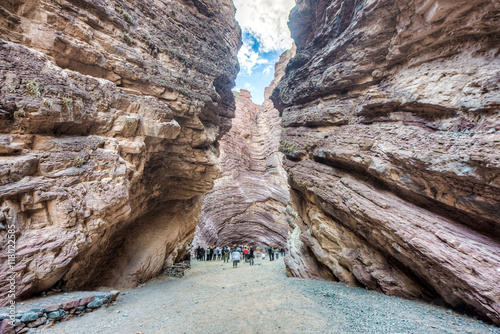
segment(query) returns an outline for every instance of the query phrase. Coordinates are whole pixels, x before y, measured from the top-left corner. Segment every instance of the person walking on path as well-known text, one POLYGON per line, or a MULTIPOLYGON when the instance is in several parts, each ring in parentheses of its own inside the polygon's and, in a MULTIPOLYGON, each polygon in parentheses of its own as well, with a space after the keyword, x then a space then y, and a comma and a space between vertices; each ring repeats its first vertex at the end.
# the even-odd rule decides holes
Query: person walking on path
POLYGON ((260 247, 257 247, 255 253, 256 258, 257 262, 257 265, 261 265, 262 261, 262 255, 263 255, 261 251, 260 247))
POLYGON ((233 263, 233 268, 237 268, 237 265, 238 263, 241 259, 241 253, 236 249, 234 249, 234 250, 231 255, 231 256, 233 263))
POLYGON ((224 263, 229 262, 229 255, 230 251, 228 246, 224 247, 223 252, 223 257, 224 263))
POLYGON ((249 259, 250 265, 254 265, 254 250, 253 245, 251 248, 250 246, 249 255, 249 259))
POLYGON ((278 248, 273 248, 274 255, 276 260, 280 259, 279 258, 279 255, 278 248))
POLYGON ((248 262, 249 260, 249 251, 247 247, 245 247, 243 251, 244 256, 245 260, 245 262, 248 262))
POLYGON ((268 247, 267 250, 269 256, 269 260, 272 261, 274 261, 274 256, 273 249, 270 247, 268 247))

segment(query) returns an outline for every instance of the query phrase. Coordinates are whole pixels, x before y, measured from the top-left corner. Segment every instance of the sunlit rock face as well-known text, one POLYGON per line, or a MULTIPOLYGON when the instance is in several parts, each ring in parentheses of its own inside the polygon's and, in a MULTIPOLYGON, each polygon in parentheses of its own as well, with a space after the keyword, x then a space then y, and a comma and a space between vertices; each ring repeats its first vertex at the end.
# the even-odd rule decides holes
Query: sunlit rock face
MULTIPOLYGON (((199 220, 203 195, 210 190, 219 174, 216 164, 217 140, 229 129, 235 106, 231 91, 238 68, 236 53, 241 43, 240 30, 234 19, 234 6, 230 0, 176 1, 101 1, 91 0, 69 1, 0 1, 0 256, 0 274, 3 281, 10 273, 7 266, 6 228, 10 223, 16 225, 17 255, 15 267, 18 297, 25 297, 48 288, 61 280, 66 288, 87 288, 102 285, 130 288, 160 272, 164 264, 169 264, 182 256, 199 220)), ((0 287, 0 303, 7 301, 5 284, 0 287)))
POLYGON ((260 106, 253 103, 249 92, 245 90, 235 93, 236 105, 236 116, 233 120, 232 129, 220 140, 220 167, 222 171, 222 177, 215 181, 214 187, 206 196, 203 203, 201 220, 195 236, 195 244, 206 246, 218 245, 223 246, 243 243, 255 245, 284 247, 288 233, 287 214, 285 209, 289 200, 289 193, 286 175, 282 166, 283 154, 279 151, 281 126, 278 112, 268 98, 284 72, 284 67, 293 54, 293 49, 284 53, 275 67, 275 79, 266 90, 264 103, 260 106))
MULTIPOLYGON (((299 218, 300 236, 295 236, 322 265, 326 266, 337 280, 407 298, 440 299, 454 307, 471 310, 500 324, 500 286, 498 282, 500 266, 500 97, 499 2, 489 1, 392 1, 302 0, 291 12, 289 25, 297 47, 297 54, 288 64, 285 75, 271 97, 282 114, 282 138, 286 156, 284 163, 294 193, 293 198, 299 218)), ((294 266, 295 272, 315 272, 305 262, 302 268, 294 266)))

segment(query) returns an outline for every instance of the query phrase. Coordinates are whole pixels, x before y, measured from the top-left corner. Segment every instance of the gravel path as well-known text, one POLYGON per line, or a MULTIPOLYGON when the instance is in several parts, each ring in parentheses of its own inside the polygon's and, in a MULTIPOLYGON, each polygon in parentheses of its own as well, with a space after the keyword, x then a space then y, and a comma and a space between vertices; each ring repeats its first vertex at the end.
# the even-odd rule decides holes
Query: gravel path
POLYGON ((500 329, 471 318, 466 317, 446 309, 422 303, 387 296, 362 289, 320 280, 305 280, 286 277, 282 258, 275 262, 264 261, 262 266, 250 266, 242 262, 235 270, 230 263, 192 261, 192 267, 183 278, 153 280, 144 286, 120 294, 117 305, 97 310, 82 317, 58 324, 42 333, 78 334, 105 333, 133 334, 172 333, 264 333, 462 333, 500 333, 500 329))

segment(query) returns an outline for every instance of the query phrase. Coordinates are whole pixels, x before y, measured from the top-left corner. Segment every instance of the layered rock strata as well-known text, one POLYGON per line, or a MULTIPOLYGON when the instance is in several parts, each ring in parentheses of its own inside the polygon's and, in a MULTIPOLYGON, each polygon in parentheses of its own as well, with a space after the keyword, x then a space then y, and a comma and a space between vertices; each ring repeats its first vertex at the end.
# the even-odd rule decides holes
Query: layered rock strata
POLYGON ((235 93, 236 113, 231 129, 220 141, 221 154, 219 160, 222 177, 216 181, 213 189, 206 194, 203 204, 201 220, 196 232, 195 243, 205 246, 223 246, 237 244, 245 244, 281 247, 285 245, 288 232, 287 215, 286 207, 289 201, 289 193, 286 175, 282 166, 282 154, 279 150, 279 141, 281 129, 278 112, 268 98, 284 72, 285 65, 294 53, 293 49, 284 53, 275 67, 275 79, 265 91, 265 102, 260 106, 253 103, 249 92, 245 90, 235 93))
MULTIPOLYGON (((299 219, 300 236, 296 237, 322 266, 326 266, 336 279, 349 284, 364 286, 392 295, 442 301, 456 308, 471 310, 500 324, 500 160, 500 24, 500 3, 490 1, 378 0, 365 2, 341 0, 301 0, 291 12, 289 25, 297 47, 297 55, 288 63, 285 75, 271 97, 282 116, 282 149, 286 154, 285 167, 289 175, 299 219)), ((312 262, 302 263, 295 261, 295 274, 310 275, 320 269, 312 262)))
MULTIPOLYGON (((163 267, 182 257, 200 216, 202 198, 220 174, 216 166, 217 140, 229 129, 235 106, 231 89, 239 69, 236 54, 241 43, 240 30, 234 19, 234 6, 230 0, 128 1, 52 1, 0 1, 0 257, 0 277, 4 282, 14 272, 18 297, 22 298, 49 288, 57 282, 70 289, 90 288, 96 286, 131 287, 161 272, 163 267), (7 229, 8 224, 15 224, 16 260, 12 269, 7 265, 7 229)), ((5 304, 7 287, 0 286, 0 302, 5 304)))

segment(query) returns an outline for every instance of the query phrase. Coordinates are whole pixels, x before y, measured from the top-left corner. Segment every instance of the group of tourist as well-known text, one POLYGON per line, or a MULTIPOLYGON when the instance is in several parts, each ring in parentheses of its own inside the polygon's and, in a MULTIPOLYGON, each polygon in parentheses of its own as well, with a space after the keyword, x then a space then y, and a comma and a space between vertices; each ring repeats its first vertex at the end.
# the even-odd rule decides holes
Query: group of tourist
POLYGON ((285 256, 285 248, 269 247, 265 248, 250 246, 236 245, 232 247, 207 247, 206 249, 200 246, 194 250, 194 257, 200 261, 223 261, 227 263, 231 260, 233 263, 233 268, 236 268, 239 262, 243 260, 251 265, 255 264, 260 265, 265 258, 268 257, 270 261, 274 261, 275 259, 279 259, 279 255, 285 256))

